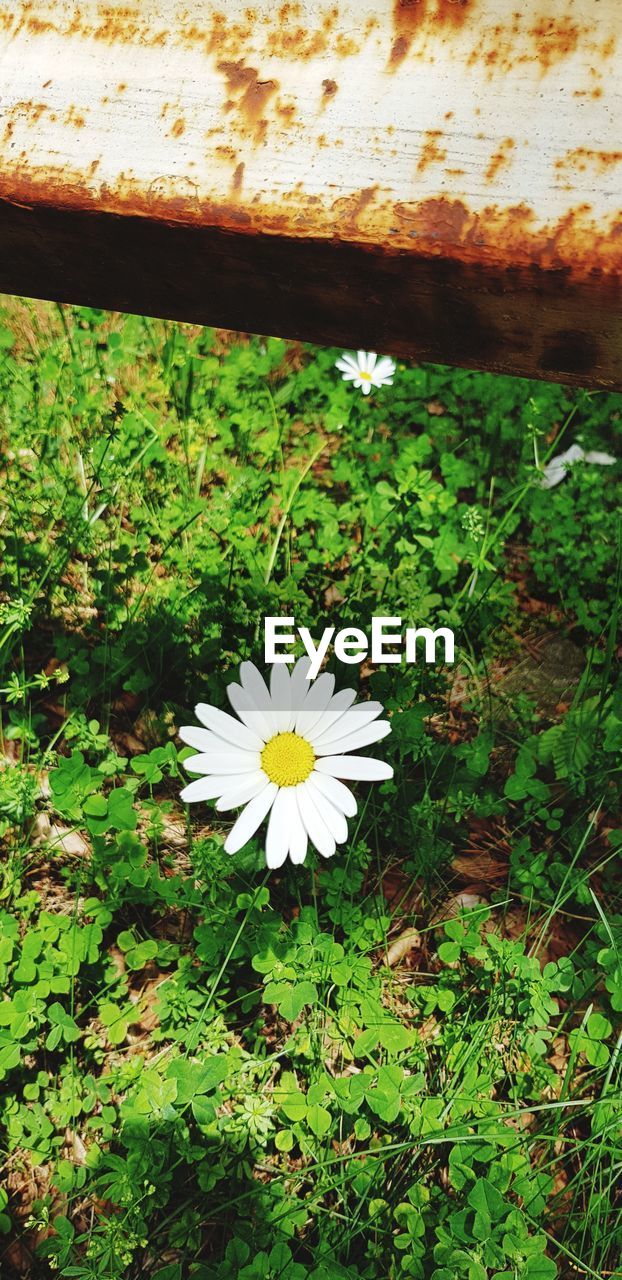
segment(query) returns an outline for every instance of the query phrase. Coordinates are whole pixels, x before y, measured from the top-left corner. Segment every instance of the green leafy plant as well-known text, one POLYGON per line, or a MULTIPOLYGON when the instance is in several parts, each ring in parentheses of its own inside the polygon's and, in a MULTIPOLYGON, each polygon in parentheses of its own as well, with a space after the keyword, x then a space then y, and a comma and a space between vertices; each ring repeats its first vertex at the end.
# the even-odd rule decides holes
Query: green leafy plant
POLYGON ((619 1213, 622 933, 619 875, 622 711, 619 665, 620 527, 617 467, 576 466, 554 490, 540 485, 545 460, 578 439, 585 449, 619 450, 620 397, 436 367, 398 364, 393 386, 358 398, 333 369, 337 351, 99 311, 4 300, 0 336, 0 1273, 16 1280, 24 1257, 34 1278, 194 1280, 559 1280, 615 1274, 622 1246, 619 1213), (373 614, 455 628, 458 660, 452 668, 400 662, 344 670, 330 653, 326 669, 387 709, 394 779, 358 799, 349 839, 328 862, 313 855, 268 877, 259 838, 230 859, 223 849, 232 814, 178 802, 185 756, 176 732, 199 700, 219 705, 240 660, 260 660, 262 617, 293 615, 315 635, 328 625, 368 627, 373 614))

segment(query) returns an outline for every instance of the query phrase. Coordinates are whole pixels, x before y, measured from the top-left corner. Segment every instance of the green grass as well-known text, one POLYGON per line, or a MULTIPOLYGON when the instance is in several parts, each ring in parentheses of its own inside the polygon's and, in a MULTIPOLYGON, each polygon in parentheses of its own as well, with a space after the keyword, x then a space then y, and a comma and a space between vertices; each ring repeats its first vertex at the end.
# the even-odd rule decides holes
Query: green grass
POLYGON ((619 622, 621 565, 620 466, 577 465, 557 489, 542 490, 537 467, 577 439, 586 448, 619 453, 621 398, 436 367, 399 366, 393 386, 364 399, 339 380, 333 350, 5 298, 0 317, 0 986, 0 1272, 3 1276, 252 1280, 543 1280, 620 1275, 622 920, 619 879, 622 701, 619 622), (315 635, 336 622, 368 628, 374 613, 456 629, 456 666, 330 667, 341 684, 384 702, 393 727, 381 750, 394 767, 393 781, 361 788, 348 842, 328 863, 310 852, 304 867, 266 873, 261 836, 231 860, 222 850, 228 827, 210 805, 181 806, 184 750, 176 734, 199 700, 225 706, 225 688, 244 658, 262 664, 264 615, 293 615, 315 635))

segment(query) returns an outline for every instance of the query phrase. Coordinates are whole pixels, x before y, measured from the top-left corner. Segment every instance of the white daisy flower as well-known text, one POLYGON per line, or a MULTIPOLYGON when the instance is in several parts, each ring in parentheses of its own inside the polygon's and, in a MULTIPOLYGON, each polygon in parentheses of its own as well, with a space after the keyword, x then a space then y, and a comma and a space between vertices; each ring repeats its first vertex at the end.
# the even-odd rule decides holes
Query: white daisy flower
POLYGON ((323 857, 331 857, 348 836, 347 818, 355 815, 358 802, 343 780, 380 781, 393 777, 392 766, 373 758, 351 754, 384 738, 392 730, 388 721, 376 719, 384 708, 376 701, 355 704, 355 690, 346 689, 334 694, 335 676, 325 673, 313 681, 307 679, 310 662, 305 656, 290 670, 286 664, 273 664, 269 689, 257 668, 250 661, 240 664, 240 683, 231 683, 226 691, 238 719, 209 704, 198 704, 194 712, 204 727, 184 726, 178 731, 182 741, 199 752, 183 762, 189 771, 203 775, 184 788, 180 798, 187 803, 216 799, 216 809, 224 812, 244 805, 225 842, 225 850, 233 855, 251 839, 267 815, 266 862, 270 868, 280 867, 289 855, 293 863, 304 863, 309 839, 323 857))
POLYGON ((376 353, 358 350, 355 356, 346 352, 336 362, 336 367, 342 372, 343 380, 352 381, 355 388, 360 388, 364 395, 368 395, 373 387, 377 388, 387 385, 393 385, 393 378, 396 368, 395 362, 389 357, 378 357, 376 353))
POLYGON ((569 470, 576 462, 583 461, 590 464, 607 466, 615 464, 616 457, 600 451, 585 451, 579 444, 573 444, 564 452, 553 457, 543 468, 540 483, 542 488, 547 489, 554 487, 564 480, 569 470))

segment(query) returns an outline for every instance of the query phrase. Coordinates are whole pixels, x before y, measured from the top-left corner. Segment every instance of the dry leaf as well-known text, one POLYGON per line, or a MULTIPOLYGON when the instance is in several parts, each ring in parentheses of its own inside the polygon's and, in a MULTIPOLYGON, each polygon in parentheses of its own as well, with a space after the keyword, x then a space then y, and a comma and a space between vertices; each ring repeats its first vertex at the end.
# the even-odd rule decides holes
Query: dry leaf
POLYGON ((412 928, 407 930, 403 933, 392 943, 387 952, 385 962, 388 966, 392 967, 399 963, 410 951, 421 948, 421 937, 419 933, 416 929, 412 928))
POLYGON ((39 812, 35 817, 30 830, 30 839, 33 847, 49 840, 51 827, 51 822, 49 816, 46 812, 39 812))
POLYGON ((339 587, 332 583, 324 592, 324 603, 326 608, 329 608, 336 604, 339 604, 343 602, 345 598, 339 587))
POLYGON ((89 856, 91 851, 89 843, 79 831, 51 824, 47 841, 52 849, 61 849, 65 853, 72 856, 83 857, 89 856))
POLYGON ((130 733, 121 733, 114 734, 115 744, 122 749, 125 754, 129 756, 133 756, 143 754, 145 750, 145 744, 137 737, 130 733))

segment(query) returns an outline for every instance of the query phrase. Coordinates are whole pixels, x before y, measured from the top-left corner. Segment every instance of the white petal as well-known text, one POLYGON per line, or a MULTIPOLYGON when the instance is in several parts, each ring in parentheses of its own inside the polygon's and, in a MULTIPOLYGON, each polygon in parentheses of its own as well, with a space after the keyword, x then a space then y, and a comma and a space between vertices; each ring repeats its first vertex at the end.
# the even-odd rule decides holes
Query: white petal
POLYGON ((314 726, 309 738, 313 745, 332 728, 339 721, 352 705, 356 697, 356 691, 352 689, 344 689, 335 694, 331 699, 321 717, 314 726))
POLYGON ((309 686, 309 690, 305 698, 301 709, 296 718, 295 726, 296 732, 303 736, 311 732, 319 721, 322 714, 329 704, 333 692, 335 680, 334 676, 324 672, 309 686))
POLYGON ((264 789, 249 802, 238 817, 225 842, 224 848, 227 853, 233 854, 239 851, 253 836, 271 808, 279 789, 275 783, 268 782, 264 789))
MULTIPOLYGON (((199 744, 197 740, 197 745, 201 754, 222 754, 224 751, 228 753, 241 751, 247 753, 246 749, 233 742, 229 743, 214 733, 206 729, 197 729, 197 734, 201 733, 203 736, 199 744)), ((263 749, 263 744, 259 738, 259 750, 263 749)), ((187 743, 190 735, 186 735, 185 739, 187 743)), ((253 747, 252 750, 257 754, 257 748, 253 747)), ((187 764, 186 760, 183 764, 187 764)))
POLYGON ((198 726, 181 726, 178 731, 178 735, 185 744, 194 748, 198 751, 206 751, 213 745, 214 737, 209 731, 198 726))
POLYGON ((311 665, 310 658, 306 655, 298 659, 291 672, 291 685, 290 690, 292 714, 291 712, 290 730, 294 728, 298 711, 302 709, 305 698, 311 687, 311 683, 308 678, 308 673, 311 665))
POLYGON ((275 663, 272 667, 270 680, 271 711, 276 727, 277 733, 287 732, 291 725, 291 682, 289 670, 287 664, 275 663))
POLYGON ((285 862, 289 849, 289 845, 291 822, 290 816, 292 808, 297 808, 292 788, 281 788, 278 792, 270 814, 266 839, 266 865, 272 869, 279 867, 285 862))
POLYGON ((342 375, 343 380, 348 381, 354 381, 359 376, 353 372, 344 372, 342 375))
POLYGON ((209 775, 214 773, 210 766, 205 760, 212 757, 207 752, 199 752, 201 753, 189 756, 182 762, 185 769, 190 773, 197 774, 209 775))
POLYGON ((317 755, 333 755, 355 751, 385 738, 391 731, 391 724, 387 721, 376 721, 332 742, 329 747, 322 749, 316 748, 317 755))
POLYGON ((374 377, 382 379, 386 377, 392 377, 396 370, 396 365, 392 358, 384 356, 377 361, 374 371, 374 377))
POLYGON ((197 754, 184 761, 184 765, 190 772, 219 775, 225 775, 244 774, 259 769, 261 764, 259 753, 243 751, 238 749, 228 752, 223 750, 197 754))
POLYGON ((353 794, 348 787, 334 777, 314 770, 313 777, 316 785, 325 797, 339 810, 349 817, 353 817, 357 811, 357 802, 353 794))
POLYGON ((544 467, 541 478, 541 487, 546 489, 557 486, 565 477, 570 466, 576 462, 585 459, 585 454, 583 449, 579 444, 575 444, 549 461, 544 467))
POLYGON ((257 709, 265 714, 272 728, 272 733, 276 733, 276 722, 272 712, 272 703, 268 689, 262 676, 253 663, 247 661, 242 663, 240 667, 240 680, 242 687, 251 699, 257 709))
POLYGON ((307 833, 303 823, 294 789, 289 789, 292 793, 293 804, 290 815, 289 854, 292 864, 299 865, 305 861, 308 843, 307 833))
POLYGON ((364 381, 361 385, 361 389, 364 395, 366 396, 370 394, 372 388, 372 384, 368 381, 364 381))
POLYGON ((610 466, 616 464, 617 458, 604 452, 596 451, 590 451, 585 454, 585 461, 591 464, 610 466))
POLYGON ((215 807, 219 811, 226 811, 243 805, 255 797, 264 787, 269 780, 266 774, 261 769, 241 777, 221 779, 225 784, 222 794, 215 807))
POLYGON ((336 361, 336 367, 345 374, 352 376, 358 374, 358 366, 355 358, 351 355, 347 353, 343 353, 345 354, 336 361))
POLYGON ((316 760, 314 768, 319 772, 341 779, 369 781, 381 781, 393 777, 393 768, 385 762, 362 756, 343 756, 338 755, 322 757, 316 760))
POLYGON ((268 710, 259 708, 245 689, 235 682, 227 686, 227 695, 235 711, 247 727, 261 737, 264 743, 274 734, 274 727, 271 714, 268 710))
POLYGON ((358 350, 356 358, 358 369, 362 371, 367 371, 367 359, 368 353, 363 350, 358 350))
POLYGON ((348 825, 344 814, 328 800, 315 781, 315 777, 312 773, 304 784, 307 790, 311 795, 316 808, 337 844, 343 843, 348 837, 348 825))
POLYGON ((327 711, 322 721, 313 731, 312 744, 315 751, 320 751, 332 742, 339 739, 364 727, 377 717, 383 710, 382 704, 377 701, 361 702, 337 716, 331 717, 332 702, 327 711))
POLYGON ((336 843, 323 818, 319 813, 307 784, 308 780, 295 788, 297 802, 302 822, 309 838, 323 857, 330 857, 335 853, 336 843))
POLYGON ((237 719, 225 712, 208 704, 199 703, 195 708, 196 718, 223 741, 247 750, 260 750, 264 744, 260 736, 247 727, 237 719))
POLYGON ((227 784, 227 779, 221 776, 217 777, 201 777, 188 784, 180 793, 180 798, 183 803, 194 803, 214 799, 221 795, 227 784))
POLYGON ((545 489, 549 489, 558 485, 561 481, 565 479, 567 473, 567 469, 564 465, 554 466, 553 463, 549 463, 542 472, 540 482, 541 488, 545 489))
POLYGON ((572 463, 583 460, 585 456, 585 452, 580 444, 574 443, 566 451, 559 455, 557 455, 557 461, 572 463))
POLYGON ((376 362, 378 358, 375 352, 368 352, 366 355, 365 371, 373 375, 376 366, 376 362))

